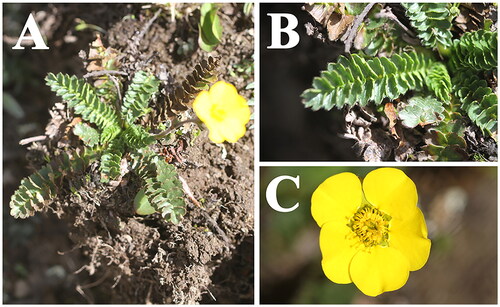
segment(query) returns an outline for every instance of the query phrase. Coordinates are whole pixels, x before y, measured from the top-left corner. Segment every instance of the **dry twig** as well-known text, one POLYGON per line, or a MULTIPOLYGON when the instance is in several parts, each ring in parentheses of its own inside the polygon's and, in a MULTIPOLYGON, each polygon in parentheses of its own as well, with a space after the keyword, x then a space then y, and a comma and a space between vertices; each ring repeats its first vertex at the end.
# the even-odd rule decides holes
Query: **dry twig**
POLYGON ((107 75, 119 74, 120 75, 128 76, 128 73, 120 71, 112 70, 100 70, 98 71, 89 72, 82 77, 86 78, 93 77, 107 75))
POLYGON ((360 14, 356 16, 354 23, 353 23, 351 28, 347 31, 346 32, 341 39, 345 44, 345 52, 349 52, 352 46, 354 39, 355 38, 358 31, 358 29, 364 19, 368 13, 375 4, 376 3, 368 3, 360 14))

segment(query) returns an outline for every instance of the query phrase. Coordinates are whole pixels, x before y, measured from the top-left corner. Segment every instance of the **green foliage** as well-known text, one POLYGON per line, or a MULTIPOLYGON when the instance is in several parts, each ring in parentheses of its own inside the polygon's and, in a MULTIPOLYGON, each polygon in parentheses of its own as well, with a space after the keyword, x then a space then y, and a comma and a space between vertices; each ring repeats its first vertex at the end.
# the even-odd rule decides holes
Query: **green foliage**
POLYGON ((145 189, 144 188, 140 190, 139 191, 134 199, 134 210, 136 214, 143 215, 149 215, 155 213, 156 213, 156 209, 152 207, 145 193, 145 189))
POLYGON ((445 47, 450 47, 452 43, 452 35, 451 31, 452 25, 452 20, 457 14, 457 9, 453 3, 401 3, 406 10, 406 14, 410 20, 413 27, 417 32, 423 46, 430 48, 437 48, 439 44, 445 47))
POLYGON ((73 129, 73 133, 76 135, 80 137, 80 138, 86 146, 93 147, 99 144, 100 137, 100 133, 95 129, 84 123, 78 123, 73 129))
MULTIPOLYGON (((151 206, 165 218, 177 224, 181 216, 185 214, 185 203, 183 198, 183 194, 182 184, 179 180, 174 166, 167 163, 162 159, 150 151, 146 150, 140 150, 133 155, 132 170, 144 181, 144 194, 148 201, 144 206, 151 206)), ((143 204, 146 201, 142 200, 143 204)))
POLYGON ((380 54, 387 56, 393 56, 391 54, 403 52, 403 48, 407 45, 400 38, 401 32, 401 28, 387 18, 375 18, 369 19, 365 26, 364 44, 362 48, 365 53, 370 56, 376 56, 380 54))
MULTIPOLYGON (((109 93, 96 94, 95 89, 84 81, 73 76, 49 74, 46 79, 51 89, 67 103, 69 108, 73 108, 76 114, 80 114, 84 120, 95 125, 95 128, 86 123, 79 123, 73 128, 73 133, 81 138, 85 146, 93 148, 92 154, 83 155, 73 154, 72 159, 65 153, 37 172, 22 181, 20 187, 11 198, 11 216, 25 218, 40 210, 57 194, 62 179, 65 175, 84 171, 90 160, 100 160, 101 182, 107 182, 120 176, 122 165, 126 157, 132 157, 132 170, 137 172, 144 183, 144 194, 148 203, 167 220, 177 223, 185 211, 184 193, 175 168, 156 155, 149 147, 157 141, 144 127, 132 123, 149 112, 148 104, 152 97, 157 93, 159 82, 154 76, 143 72, 137 72, 126 92, 121 110, 119 114, 111 104, 105 103, 109 93)), ((199 72, 199 80, 204 80, 204 71, 200 67, 199 72)))
POLYGON ((60 73, 56 75, 49 73, 46 78, 46 82, 57 95, 61 97, 68 103, 68 107, 73 108, 76 114, 81 115, 83 119, 96 125, 101 130, 106 130, 108 133, 101 135, 101 143, 108 142, 118 135, 121 130, 117 113, 112 107, 101 102, 92 87, 83 80, 74 76, 70 76, 60 73))
POLYGON ((367 4, 365 3, 345 3, 345 7, 348 13, 352 15, 358 15, 362 13, 367 4))
POLYGON ((78 31, 83 31, 89 29, 87 30, 97 31, 102 33, 105 34, 106 32, 105 30, 98 26, 93 24, 89 24, 87 23, 83 20, 78 18, 78 19, 74 20, 78 22, 79 23, 75 26, 75 30, 78 31))
POLYGON ((497 133, 497 96, 488 85, 486 81, 481 79, 476 75, 469 71, 465 72, 461 72, 453 79, 455 88, 454 91, 458 100, 461 102, 461 107, 472 121, 481 129, 483 133, 491 136, 496 139, 497 133))
POLYGON ((493 32, 484 30, 480 30, 475 32, 467 32, 459 39, 453 41, 453 47, 451 51, 450 66, 457 70, 489 71, 498 68, 497 59, 497 32, 493 32))
POLYGON ((370 100, 378 105, 386 98, 394 99, 410 90, 422 90, 426 82, 426 77, 435 62, 432 58, 420 53, 413 52, 397 54, 390 58, 383 57, 366 60, 357 54, 353 54, 348 58, 340 56, 337 63, 329 63, 326 71, 322 71, 320 77, 313 78, 313 88, 305 91, 302 95, 304 99, 303 103, 314 110, 323 109, 330 110, 335 106, 340 109, 345 105, 352 106, 357 103, 364 107, 370 100))
POLYGON ((40 170, 28 177, 23 179, 20 186, 13 195, 10 202, 10 207, 11 209, 10 214, 16 218, 25 218, 33 215, 35 211, 40 211, 41 209, 40 205, 46 200, 49 200, 56 195, 57 189, 54 180, 58 177, 50 165, 48 165, 41 168, 40 170))
MULTIPOLYGON (((327 69, 313 79, 312 88, 305 90, 301 95, 304 105, 315 111, 321 109, 328 110, 358 105, 363 107, 371 103, 378 105, 390 101, 399 108, 398 116, 404 127, 413 128, 420 126, 425 128, 424 139, 426 144, 422 149, 435 160, 461 160, 470 158, 465 137, 465 127, 469 122, 466 117, 486 135, 497 141, 497 95, 494 91, 496 81, 495 74, 497 70, 497 31, 491 31, 491 21, 485 20, 483 29, 475 32, 466 32, 458 39, 453 39, 452 29, 456 29, 452 22, 460 12, 458 3, 401 3, 411 24, 411 29, 405 29, 406 25, 398 23, 392 10, 398 6, 376 5, 368 12, 356 39, 360 53, 340 56, 336 62, 328 64, 327 69), (427 50, 413 42, 412 32, 416 33, 422 44, 427 50)), ((355 8, 361 9, 365 4, 356 4, 355 8)), ((394 116, 390 115, 392 125, 394 116)))
POLYGON ((65 151, 61 155, 55 157, 52 161, 30 176, 22 179, 20 186, 11 198, 10 205, 11 210, 10 213, 14 218, 26 218, 43 209, 44 205, 54 198, 60 188, 62 179, 69 174, 80 174, 85 170, 92 156, 91 152, 89 151, 81 155, 75 151, 71 157, 65 151))
POLYGON ((148 74, 144 71, 140 71, 135 74, 131 84, 128 88, 123 100, 121 112, 122 115, 128 124, 132 124, 136 120, 149 112, 148 105, 153 95, 157 93, 160 81, 152 75, 148 74))
POLYGON ((135 125, 131 125, 126 128, 122 135, 124 142, 129 148, 134 149, 139 149, 147 146, 155 142, 155 138, 148 133, 142 126, 135 125))
POLYGON ((201 14, 200 21, 198 26, 199 32, 199 37, 198 41, 199 45, 204 51, 209 52, 215 49, 217 45, 221 42, 222 34, 222 26, 219 18, 217 14, 218 10, 218 6, 213 3, 203 3, 200 9, 201 14))
POLYGON ((363 107, 370 103, 378 105, 386 100, 396 100, 402 98, 402 104, 397 104, 400 110, 399 117, 407 127, 425 126, 433 132, 435 142, 429 143, 426 148, 435 158, 451 160, 461 157, 468 157, 465 153, 466 143, 462 135, 455 136, 454 132, 447 132, 445 127, 449 124, 455 125, 459 121, 463 127, 466 120, 456 121, 466 116, 487 136, 497 139, 497 96, 488 80, 495 80, 493 75, 497 69, 497 32, 490 31, 492 23, 485 20, 484 29, 474 32, 467 32, 458 39, 454 39, 451 31, 453 19, 460 13, 457 3, 401 3, 413 28, 408 30, 400 25, 395 26, 391 8, 383 5, 375 5, 368 14, 361 31, 363 44, 357 48, 364 50, 359 54, 352 54, 347 57, 340 56, 336 63, 329 63, 326 71, 321 71, 320 76, 313 78, 312 87, 302 93, 303 103, 314 110, 350 107, 356 104, 363 107), (410 31, 415 31, 424 46, 431 50, 409 44, 411 38, 406 37, 410 31), (415 98, 402 97, 402 94, 415 98), (440 56, 434 58, 433 53, 440 56))
POLYGON ((100 138, 100 142, 101 144, 105 144, 111 141, 117 137, 122 131, 121 127, 113 125, 113 126, 106 127, 102 132, 100 138))
POLYGON ((253 3, 251 2, 245 2, 243 8, 243 12, 245 16, 251 16, 251 15, 253 11, 253 3))
MULTIPOLYGON (((95 86, 95 92, 99 97, 101 101, 106 103, 107 104, 111 104, 115 103, 118 99, 118 89, 115 87, 121 83, 116 83, 110 78, 106 76, 105 79, 99 79, 98 85, 95 86)), ((115 69, 114 66, 113 69, 115 69)))
POLYGON ((450 101, 450 97, 452 85, 450 76, 444 64, 440 62, 435 62, 431 67, 429 71, 427 76, 426 83, 428 87, 434 94, 438 98, 442 101, 446 102, 450 101))
POLYGON ((103 150, 100 161, 101 182, 107 182, 111 179, 117 178, 120 174, 120 169, 121 161, 124 150, 124 144, 120 138, 116 138, 109 143, 107 147, 103 150))
POLYGON ((430 96, 424 97, 418 96, 414 96, 408 100, 408 105, 404 107, 404 109, 399 112, 399 117, 402 121, 403 125, 410 128, 414 128, 418 125, 425 125, 438 122, 444 118, 443 112, 445 111, 444 107, 440 101, 430 96))
POLYGON ((463 136, 464 134, 464 126, 461 120, 457 120, 447 123, 443 122, 437 127, 430 129, 429 136, 426 140, 427 145, 423 147, 424 151, 433 157, 434 160, 447 161, 456 161, 465 160, 469 157, 465 150, 467 146, 466 142, 463 136))
POLYGON ((247 58, 242 60, 241 62, 234 64, 228 68, 229 70, 229 74, 234 77, 236 78, 241 77, 246 80, 253 76, 254 72, 254 56, 250 57, 252 58, 247 58))

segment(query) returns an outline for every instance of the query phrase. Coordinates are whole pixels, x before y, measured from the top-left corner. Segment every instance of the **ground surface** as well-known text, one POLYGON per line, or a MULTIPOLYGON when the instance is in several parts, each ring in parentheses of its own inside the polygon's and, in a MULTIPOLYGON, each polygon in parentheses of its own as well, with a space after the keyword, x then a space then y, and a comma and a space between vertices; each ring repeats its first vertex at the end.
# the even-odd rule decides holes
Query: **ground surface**
MULTIPOLYGON (((63 72, 80 76, 84 73, 82 61, 78 56, 80 50, 88 51, 88 44, 95 39, 93 30, 75 31, 75 17, 104 29, 103 43, 122 52, 121 69, 131 74, 141 68, 157 73, 165 66, 174 82, 179 83, 208 54, 197 47, 197 22, 199 15, 197 4, 175 5, 176 17, 173 23, 170 7, 163 7, 160 15, 147 29, 137 48, 129 48, 131 38, 142 30, 158 9, 149 5, 41 5, 4 5, 4 13, 10 16, 4 19, 4 44, 7 79, 4 89, 14 97, 24 111, 22 116, 14 117, 11 110, 4 115, 4 303, 253 303, 253 130, 248 130, 245 136, 236 143, 217 146, 209 141, 205 130, 198 137, 188 136, 189 146, 180 152, 181 161, 174 161, 180 176, 185 179, 195 198, 204 202, 201 208, 189 202, 187 213, 177 226, 166 222, 156 215, 138 217, 133 214, 132 202, 138 187, 133 178, 125 177, 119 186, 104 186, 92 181, 86 183, 77 195, 69 192, 68 183, 63 184, 62 191, 52 206, 53 211, 24 220, 14 220, 9 216, 7 205, 21 178, 31 173, 25 166, 40 167, 43 153, 52 154, 62 143, 53 138, 33 144, 25 160, 26 151, 17 144, 20 139, 43 134, 49 115, 47 111, 57 101, 42 81, 47 72, 63 72), (50 51, 13 53, 9 46, 27 17, 27 12, 38 12, 36 18, 51 47, 50 51)), ((237 70, 253 61, 253 17, 243 14, 243 5, 223 4, 219 11, 224 32, 222 42, 210 55, 220 57, 220 79, 233 83, 248 100, 254 95, 244 88, 254 80, 252 72, 237 70)), ((51 119, 50 124, 63 121, 62 130, 72 119, 61 111, 62 119, 51 119)), ((89 168, 91 175, 96 166, 89 168)))

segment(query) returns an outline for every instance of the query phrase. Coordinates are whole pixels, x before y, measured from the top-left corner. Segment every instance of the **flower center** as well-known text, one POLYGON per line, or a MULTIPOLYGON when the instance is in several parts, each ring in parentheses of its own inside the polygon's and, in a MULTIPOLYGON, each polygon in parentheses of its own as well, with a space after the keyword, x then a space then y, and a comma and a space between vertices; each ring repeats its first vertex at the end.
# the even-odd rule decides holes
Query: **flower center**
POLYGON ((367 247, 372 247, 377 245, 388 246, 389 232, 388 228, 391 217, 370 205, 366 204, 357 211, 350 220, 348 225, 361 242, 367 247))
POLYGON ((216 120, 216 121, 221 122, 226 118, 226 110, 217 105, 213 105, 210 111, 211 117, 216 120))

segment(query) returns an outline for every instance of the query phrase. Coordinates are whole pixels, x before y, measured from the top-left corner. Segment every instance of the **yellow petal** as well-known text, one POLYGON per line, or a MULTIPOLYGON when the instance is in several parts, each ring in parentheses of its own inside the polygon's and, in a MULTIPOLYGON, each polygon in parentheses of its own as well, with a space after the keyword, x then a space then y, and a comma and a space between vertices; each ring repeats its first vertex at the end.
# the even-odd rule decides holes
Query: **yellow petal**
POLYGON ((245 135, 246 129, 245 125, 241 124, 237 119, 228 119, 223 122, 219 122, 215 123, 211 121, 206 121, 206 125, 209 130, 209 138, 215 143, 221 143, 226 140, 229 142, 233 143, 235 142, 245 135))
POLYGON ((402 220, 406 217, 412 217, 415 211, 418 198, 416 187, 412 180, 401 170, 392 168, 379 168, 369 173, 365 178, 363 182, 363 188, 364 194, 368 202, 387 214, 394 218, 398 218, 402 220))
POLYGON ((228 125, 228 128, 225 133, 225 137, 227 141, 233 143, 245 135, 246 129, 244 125, 239 124, 235 123, 230 123, 235 121, 229 121, 228 125))
MULTIPOLYGON (((225 141, 225 137, 217 127, 215 127, 211 129, 209 128, 209 139, 213 142, 219 144, 217 143, 221 143, 225 141)), ((209 127, 208 125, 206 126, 209 127)))
POLYGON ((335 222, 325 223, 321 229, 320 236, 320 248, 323 256, 322 263, 322 267, 325 274, 331 281, 342 284, 351 283, 352 281, 349 274, 349 267, 352 257, 359 251, 354 248, 355 241, 348 238, 351 231, 345 224, 335 222))
POLYGON ((210 89, 210 96, 211 96, 213 100, 221 102, 227 101, 229 100, 230 101, 234 99, 239 96, 237 92, 237 89, 231 84, 227 83, 223 81, 217 81, 210 89))
POLYGON ((212 104, 213 104, 208 91, 201 91, 196 97, 193 103, 193 109, 197 115, 200 119, 200 120, 205 121, 209 118, 210 110, 212 108, 212 104))
POLYGON ((414 271, 423 267, 427 261, 430 253, 431 241, 427 237, 427 229, 424 217, 421 211, 417 207, 417 210, 413 217, 402 221, 398 219, 392 219, 391 222, 389 240, 389 245, 394 248, 399 250, 409 261, 409 267, 410 271, 414 271))
POLYGON ((236 106, 235 107, 236 110, 233 112, 235 113, 234 118, 238 120, 240 122, 244 124, 248 123, 250 119, 251 115, 251 112, 246 101, 242 96, 238 96, 238 99, 235 99, 238 101, 236 106))
POLYGON ((314 219, 320 227, 328 221, 338 221, 343 222, 352 217, 362 202, 362 192, 360 180, 357 176, 351 173, 341 173, 330 177, 320 184, 313 194, 311 201, 311 212, 314 219))
POLYGON ((350 265, 350 275, 352 280, 355 284, 365 295, 372 296, 376 296, 384 292, 396 290, 400 288, 407 282, 409 275, 409 264, 405 257, 397 250, 391 247, 385 247, 377 246, 367 251, 359 251, 353 258, 350 265))

